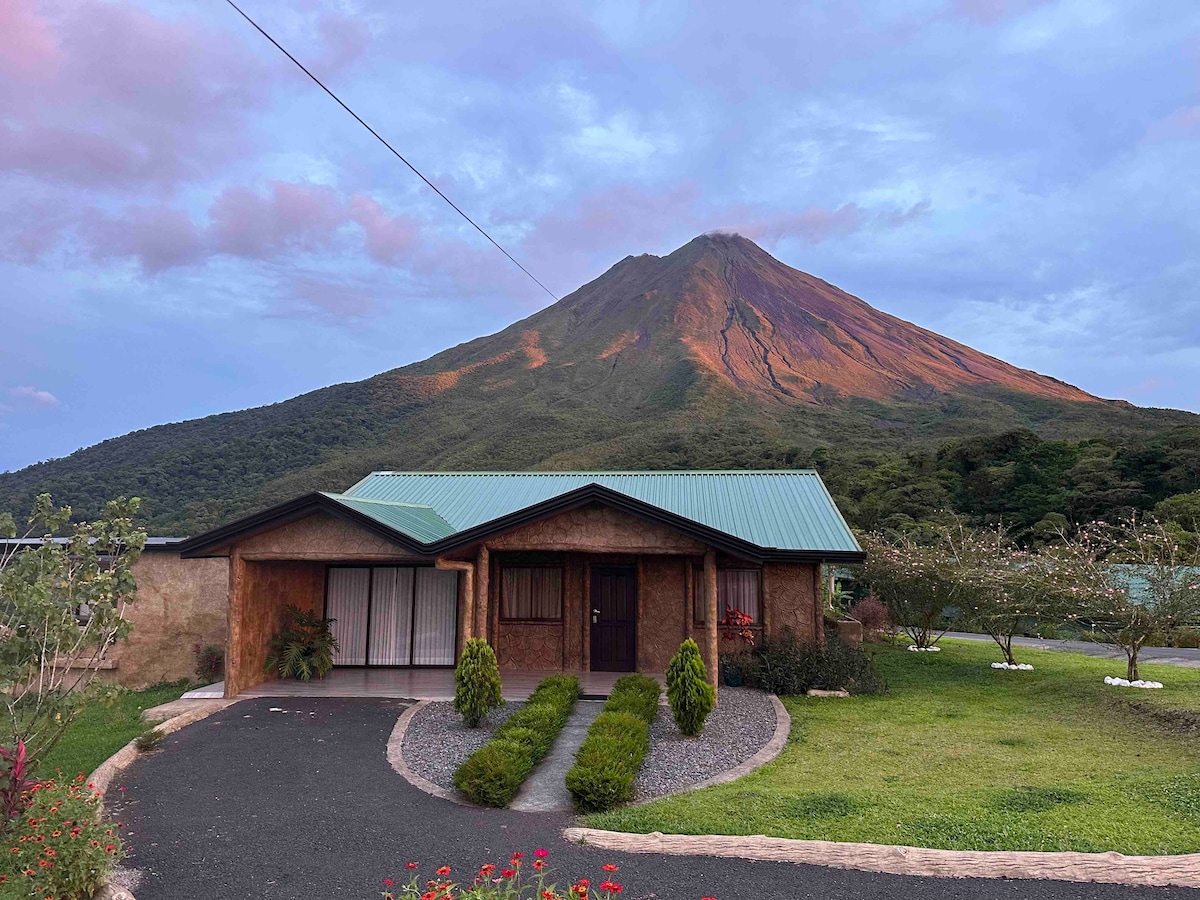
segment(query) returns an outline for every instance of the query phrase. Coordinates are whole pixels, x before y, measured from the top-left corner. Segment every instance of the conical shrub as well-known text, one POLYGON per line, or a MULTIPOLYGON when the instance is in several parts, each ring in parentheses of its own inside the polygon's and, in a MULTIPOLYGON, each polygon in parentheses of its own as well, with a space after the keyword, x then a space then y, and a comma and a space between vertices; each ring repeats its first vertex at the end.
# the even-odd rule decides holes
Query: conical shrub
POLYGON ((689 638, 683 642, 679 650, 670 662, 667 671, 667 697, 676 724, 681 733, 687 736, 696 736, 701 733, 705 721, 715 704, 715 691, 709 680, 699 648, 695 641, 689 638))
POLYGON ((455 687, 454 708, 462 715, 467 728, 477 728, 489 712, 502 704, 501 681, 495 654, 489 644, 482 639, 474 638, 467 641, 455 672, 455 687))

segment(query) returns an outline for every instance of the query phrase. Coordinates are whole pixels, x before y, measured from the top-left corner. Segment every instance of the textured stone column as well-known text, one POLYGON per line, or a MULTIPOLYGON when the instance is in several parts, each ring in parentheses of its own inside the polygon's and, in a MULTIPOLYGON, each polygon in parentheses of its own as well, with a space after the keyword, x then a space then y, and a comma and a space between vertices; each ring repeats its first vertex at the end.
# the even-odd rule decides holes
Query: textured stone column
POLYGON ((719 662, 717 582, 716 558, 715 551, 708 549, 704 556, 703 572, 704 578, 704 600, 706 608, 706 639, 708 650, 710 680, 715 690, 719 692, 719 662))
POLYGON ((227 634, 225 669, 225 698, 229 699, 234 698, 241 689, 241 656, 243 636, 242 620, 244 605, 245 566, 235 545, 231 551, 229 561, 230 570, 229 583, 227 634))
POLYGON ((440 570, 456 571, 459 575, 458 588, 457 643, 457 651, 460 655, 467 640, 475 636, 474 629, 475 625, 474 616, 475 599, 474 592, 474 564, 469 562, 442 559, 440 558, 435 561, 435 567, 440 570))
POLYGON ((476 565, 475 585, 476 591, 475 598, 475 636, 488 640, 490 610, 489 606, 490 572, 490 556, 487 546, 480 544, 476 565))

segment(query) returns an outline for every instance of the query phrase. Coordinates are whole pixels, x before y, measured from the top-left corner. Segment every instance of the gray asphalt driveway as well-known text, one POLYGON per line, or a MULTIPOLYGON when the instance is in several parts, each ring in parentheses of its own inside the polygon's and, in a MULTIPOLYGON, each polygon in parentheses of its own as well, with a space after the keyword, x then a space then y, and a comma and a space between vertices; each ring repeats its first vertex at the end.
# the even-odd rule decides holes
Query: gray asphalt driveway
POLYGON ((918 898, 924 900, 1035 900, 1039 898, 1153 900, 1200 897, 1200 891, 1039 882, 911 878, 787 864, 613 853, 589 850, 562 842, 558 835, 570 816, 472 809, 433 798, 413 788, 387 765, 385 743, 404 705, 403 701, 326 699, 247 700, 165 738, 163 751, 138 760, 109 790, 133 850, 129 864, 145 871, 137 900, 377 899, 383 877, 403 878, 405 861, 450 865, 464 874, 486 861, 503 862, 511 851, 547 848, 557 874, 601 880, 600 864, 618 863, 626 897, 689 900, 709 896, 722 900, 804 898, 827 900, 918 898))
MULTIPOLYGON (((1124 662, 1126 658, 1124 652, 1110 645, 1082 641, 1019 637, 1014 637, 1013 644, 1038 649, 1080 652, 1095 657, 1115 659, 1124 662)), ((1200 649, 1178 648, 1144 647, 1139 654, 1139 662, 1166 664, 1190 667, 1200 667, 1200 649)), ((968 640, 992 642, 992 638, 983 634, 955 632, 947 632, 944 637, 968 640)), ((1115 674, 1124 675, 1124 667, 1115 674)))

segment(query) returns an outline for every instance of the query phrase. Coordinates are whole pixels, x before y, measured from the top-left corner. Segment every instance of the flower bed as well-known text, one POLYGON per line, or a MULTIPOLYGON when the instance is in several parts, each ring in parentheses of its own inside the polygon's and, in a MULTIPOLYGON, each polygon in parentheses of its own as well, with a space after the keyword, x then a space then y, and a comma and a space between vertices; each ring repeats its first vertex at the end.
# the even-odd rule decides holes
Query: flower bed
MULTIPOLYGON (((514 852, 505 866, 488 863, 481 866, 469 882, 453 882, 451 867, 443 865, 435 869, 432 878, 424 878, 418 874, 420 863, 410 862, 405 865, 410 874, 408 883, 401 885, 389 878, 383 879, 383 900, 453 900, 458 897, 474 900, 614 900, 625 891, 625 886, 616 880, 619 867, 613 863, 601 866, 603 874, 595 886, 590 879, 580 878, 560 889, 551 879, 546 850, 536 849, 527 871, 524 864, 525 853, 514 852)), ((710 896, 701 900, 716 900, 710 896)))
POLYGON ((572 676, 552 676, 541 681, 525 705, 510 716, 496 731, 493 739, 470 755, 454 774, 454 786, 473 802, 485 806, 506 807, 534 766, 544 757, 570 715, 580 694, 578 680, 572 676))
POLYGON ((53 897, 62 900, 86 900, 102 885, 123 853, 122 843, 111 823, 106 822, 99 807, 100 795, 91 791, 81 775, 72 782, 62 782, 53 779, 39 783, 27 792, 25 809, 13 822, 4 842, 5 874, 0 874, 0 895, 9 896, 4 890, 15 886, 19 896, 53 897))
POLYGON ((650 728, 657 716, 661 687, 655 679, 640 675, 627 675, 617 680, 603 710, 590 727, 583 743, 576 755, 575 763, 566 775, 566 785, 578 809, 585 812, 602 811, 634 798, 636 777, 648 750, 650 728))

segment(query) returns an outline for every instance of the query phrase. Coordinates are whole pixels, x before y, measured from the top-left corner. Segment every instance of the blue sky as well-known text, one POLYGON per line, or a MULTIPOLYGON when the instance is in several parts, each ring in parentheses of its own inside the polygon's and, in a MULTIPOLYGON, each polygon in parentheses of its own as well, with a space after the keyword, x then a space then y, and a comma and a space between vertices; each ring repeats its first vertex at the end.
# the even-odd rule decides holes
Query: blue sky
MULTIPOLYGON (((245 1, 244 7, 561 296, 630 253, 666 253, 705 230, 739 230, 785 262, 829 280, 884 310, 1103 396, 1200 411, 1200 5, 1191 0, 917 0, 871 3, 536 2, 383 4, 339 0, 245 1)), ((526 316, 551 302, 223 4, 9 0, 0 9, 0 457, 0 470, 21 467, 137 428, 271 402, 408 363, 526 316)))

